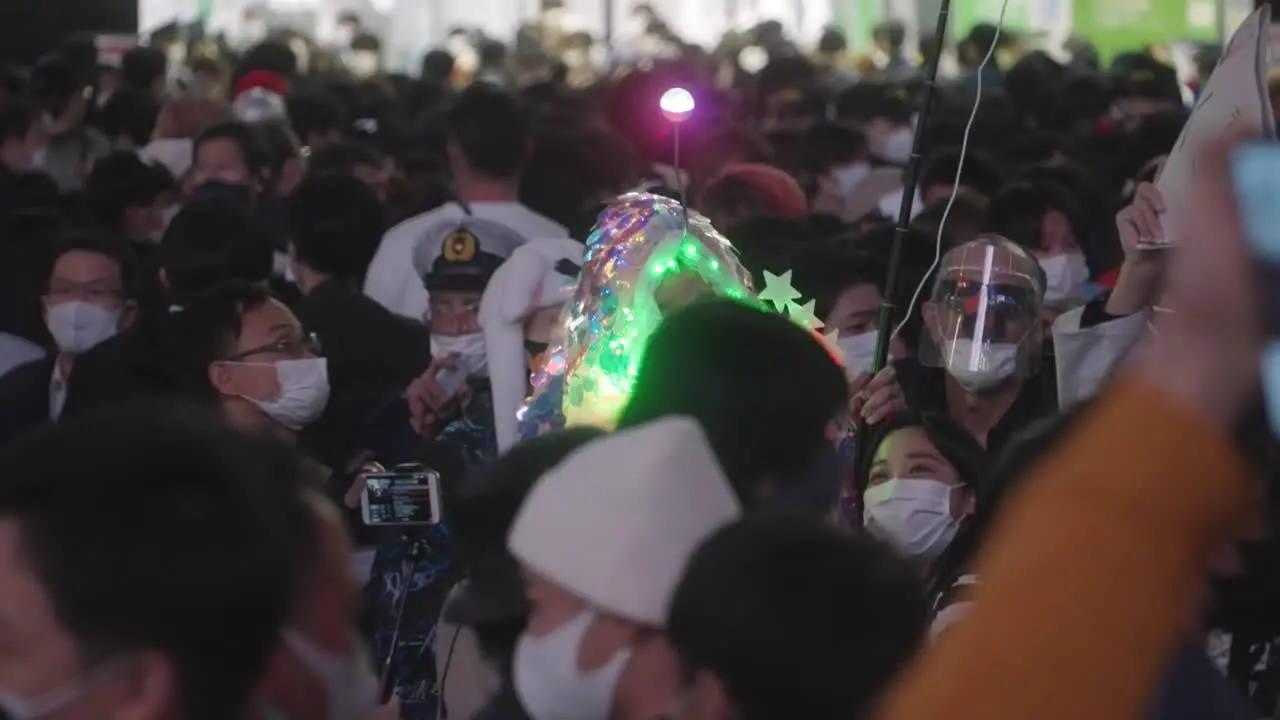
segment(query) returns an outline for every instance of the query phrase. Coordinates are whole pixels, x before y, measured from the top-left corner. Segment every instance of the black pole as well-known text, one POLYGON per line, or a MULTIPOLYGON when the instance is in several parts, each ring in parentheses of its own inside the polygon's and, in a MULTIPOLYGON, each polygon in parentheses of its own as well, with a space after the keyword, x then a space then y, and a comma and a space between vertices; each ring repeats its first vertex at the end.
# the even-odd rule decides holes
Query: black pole
MULTIPOLYGON (((909 227, 916 186, 922 162, 921 151, 922 141, 929 123, 936 93, 938 70, 947 30, 951 0, 942 0, 935 31, 935 50, 928 61, 924 99, 917 120, 910 157, 904 175, 903 196, 892 242, 882 301, 879 309, 876 346, 873 361, 873 376, 887 365, 889 347, 894 327, 893 316, 901 263, 902 246, 909 227)), ((860 495, 862 489, 856 475, 866 448, 862 441, 866 433, 866 420, 861 416, 852 419, 857 424, 853 440, 853 474, 851 482, 857 504, 861 506, 860 495)))
POLYGON ((922 163, 921 148, 931 115, 936 92, 939 61, 943 50, 951 2, 947 0, 942 0, 935 32, 935 51, 930 58, 927 70, 924 100, 917 120, 910 157, 904 175, 903 194, 891 247, 882 302, 879 309, 876 347, 873 362, 873 372, 878 372, 886 366, 893 326, 893 314, 901 264, 902 246, 910 224, 916 186, 922 163))

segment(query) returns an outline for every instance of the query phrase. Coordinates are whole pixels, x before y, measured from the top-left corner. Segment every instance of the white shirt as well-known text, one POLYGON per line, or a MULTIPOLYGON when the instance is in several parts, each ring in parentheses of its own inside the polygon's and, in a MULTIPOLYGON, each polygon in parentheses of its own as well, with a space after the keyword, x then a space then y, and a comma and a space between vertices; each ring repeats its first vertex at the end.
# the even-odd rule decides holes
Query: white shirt
MULTIPOLYGON (((428 294, 414 268, 413 256, 416 245, 431 227, 444 220, 464 218, 466 214, 458 203, 447 203, 441 207, 401 222, 386 233, 369 267, 364 284, 365 294, 394 313, 417 320, 423 320, 428 308, 428 294)), ((570 237, 566 228, 517 202, 487 202, 470 204, 472 215, 505 225, 528 240, 559 239, 570 237)))
POLYGON ((55 360, 51 377, 49 395, 49 416, 52 421, 57 421, 62 413, 67 398, 67 382, 63 375, 59 364, 55 360))
POLYGON ((33 343, 20 337, 8 333, 0 332, 0 378, 17 367, 43 358, 45 354, 44 349, 33 343))

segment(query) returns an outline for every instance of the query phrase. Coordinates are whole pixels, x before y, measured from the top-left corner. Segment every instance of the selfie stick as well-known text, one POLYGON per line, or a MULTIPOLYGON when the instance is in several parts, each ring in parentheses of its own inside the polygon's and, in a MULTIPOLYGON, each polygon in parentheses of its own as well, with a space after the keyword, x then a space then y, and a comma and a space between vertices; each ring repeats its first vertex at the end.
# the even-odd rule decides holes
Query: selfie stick
POLYGON ((884 290, 879 312, 876 343, 873 361, 873 375, 883 369, 887 364, 889 347, 894 327, 893 321, 894 299, 896 295, 901 265, 902 247, 909 228, 918 178, 922 164, 922 141, 931 116, 937 88, 937 76, 948 24, 951 0, 942 0, 935 31, 935 50, 928 63, 923 104, 917 119, 910 156, 904 176, 903 193, 891 246, 884 290))
MULTIPOLYGON (((927 66, 924 100, 916 124, 910 156, 904 176, 902 199, 891 245, 886 279, 878 315, 877 335, 872 370, 873 376, 887 366, 889 347, 894 330, 893 315, 902 258, 902 247, 909 228, 915 193, 922 161, 922 140, 930 119, 936 93, 939 62, 943 50, 950 10, 951 0, 942 0, 935 29, 935 50, 927 66)), ((862 455, 867 449, 863 440, 866 434, 866 420, 860 415, 853 419, 856 423, 853 438, 853 464, 852 489, 860 500, 862 487, 858 487, 857 469, 861 467, 862 455)))
POLYGON ((425 539, 418 537, 412 537, 412 543, 402 566, 400 595, 394 615, 394 625, 388 651, 380 673, 380 703, 385 704, 390 701, 395 685, 392 669, 409 593, 412 586, 412 576, 420 560, 425 556, 428 549, 425 539))
POLYGON ((682 175, 680 159, 680 127, 692 114, 695 107, 695 101, 691 93, 683 88, 676 87, 668 90, 661 96, 659 103, 660 108, 665 118, 672 124, 674 136, 674 152, 673 165, 680 194, 680 200, 684 216, 686 234, 688 227, 688 211, 687 192, 688 178, 682 175))

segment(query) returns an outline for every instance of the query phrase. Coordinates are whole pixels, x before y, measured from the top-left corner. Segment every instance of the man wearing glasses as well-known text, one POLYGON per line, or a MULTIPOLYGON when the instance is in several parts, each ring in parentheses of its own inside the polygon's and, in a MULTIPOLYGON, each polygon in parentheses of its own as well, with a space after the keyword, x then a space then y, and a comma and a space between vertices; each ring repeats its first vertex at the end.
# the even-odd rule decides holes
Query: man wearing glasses
POLYGON ((56 346, 56 353, 17 368, 0 379, 0 444, 26 430, 58 419, 88 404, 91 393, 72 378, 77 358, 129 326, 137 313, 133 290, 136 262, 126 242, 117 238, 92 234, 79 234, 68 237, 56 251, 46 291, 41 300, 45 323, 56 346))

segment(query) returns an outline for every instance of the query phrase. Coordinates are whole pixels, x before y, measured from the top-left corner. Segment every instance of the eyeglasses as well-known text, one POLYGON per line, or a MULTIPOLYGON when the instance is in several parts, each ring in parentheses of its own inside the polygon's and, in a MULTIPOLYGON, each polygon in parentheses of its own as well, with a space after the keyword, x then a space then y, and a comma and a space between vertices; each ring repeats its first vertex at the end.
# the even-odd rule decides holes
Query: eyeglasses
POLYGON ((299 358, 309 355, 319 356, 321 352, 321 345, 318 337, 313 333, 283 339, 228 356, 222 360, 229 362, 240 361, 255 355, 266 354, 282 355, 291 358, 299 358))
POLYGON ((123 290, 104 282, 79 283, 56 280, 50 283, 47 293, 48 298, 55 301, 66 300, 84 300, 96 303, 102 303, 120 300, 123 296, 123 290))

